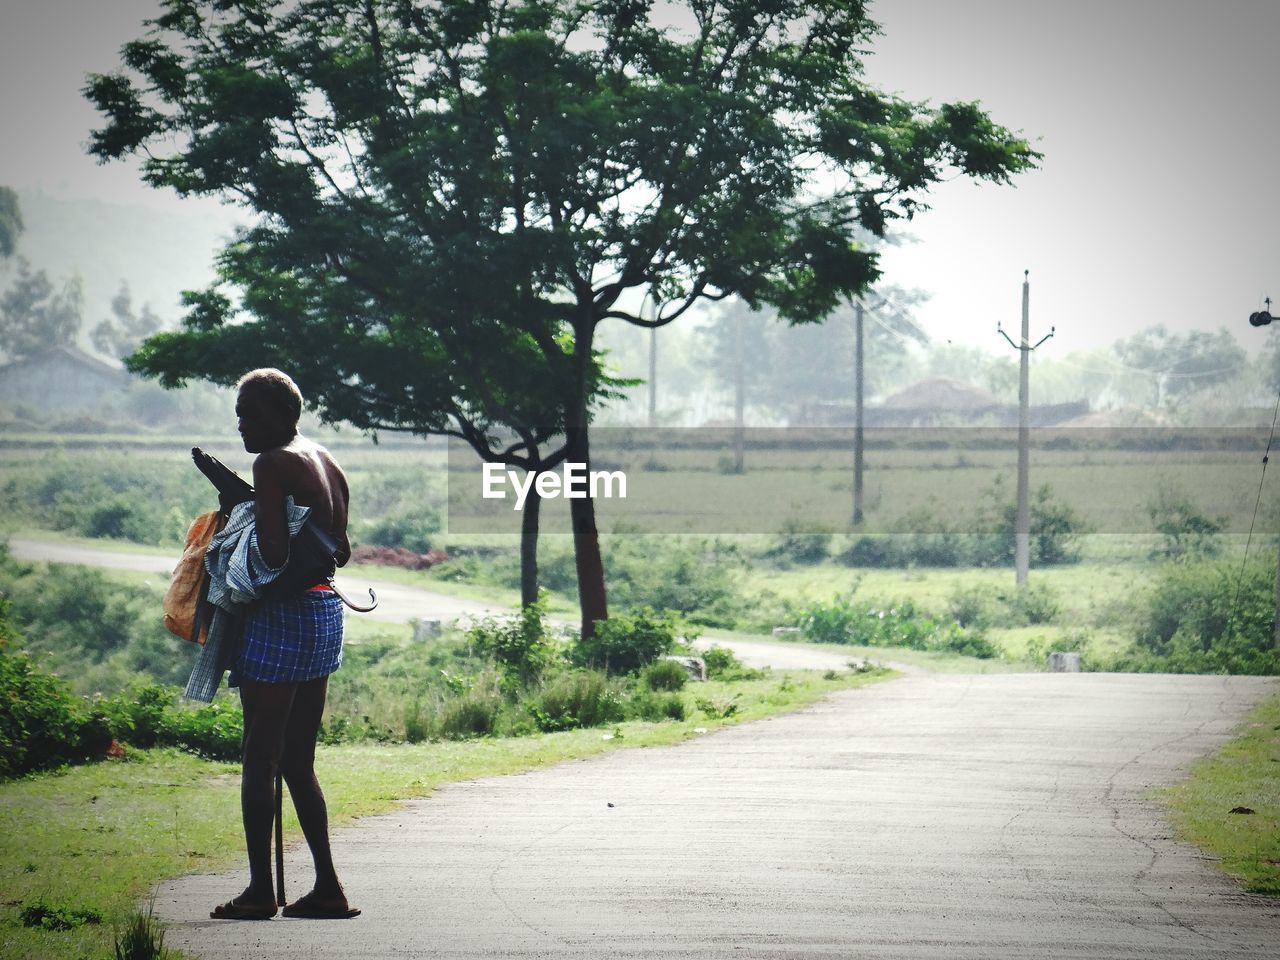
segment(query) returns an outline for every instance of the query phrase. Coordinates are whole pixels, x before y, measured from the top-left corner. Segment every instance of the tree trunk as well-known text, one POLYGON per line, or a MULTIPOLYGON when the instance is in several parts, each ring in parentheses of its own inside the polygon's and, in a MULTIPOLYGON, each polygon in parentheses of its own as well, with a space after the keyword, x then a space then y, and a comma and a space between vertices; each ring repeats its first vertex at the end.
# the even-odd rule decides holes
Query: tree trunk
MULTIPOLYGON (((573 533, 581 619, 581 635, 585 640, 593 636, 596 622, 608 618, 604 572, 597 531, 594 504, 588 488, 586 497, 569 499, 573 533)), ((588 403, 589 373, 592 356, 594 327, 593 304, 588 300, 580 304, 580 314, 574 330, 575 380, 566 411, 566 462, 582 463, 586 472, 590 471, 588 403)))
POLYGON ((521 568, 521 608, 528 608, 537 602, 539 589, 537 557, 540 505, 541 499, 533 485, 531 485, 525 502, 521 520, 521 544, 520 548, 521 568))
MULTIPOLYGON (((596 621, 607 619, 607 601, 603 565, 595 519, 594 500, 589 497, 569 499, 572 521, 581 618, 581 636, 587 638, 593 637, 596 621)), ((586 424, 570 431, 568 461, 587 464, 588 472, 590 465, 586 424)))

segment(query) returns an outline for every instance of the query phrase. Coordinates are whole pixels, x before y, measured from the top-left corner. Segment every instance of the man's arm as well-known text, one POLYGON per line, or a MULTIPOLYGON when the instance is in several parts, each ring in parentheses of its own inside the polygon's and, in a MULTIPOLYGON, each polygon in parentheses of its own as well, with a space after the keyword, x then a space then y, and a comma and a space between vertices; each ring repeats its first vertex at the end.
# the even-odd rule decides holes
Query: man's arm
POLYGON ((285 467, 277 451, 267 451, 257 457, 253 466, 256 526, 259 548, 263 558, 271 567, 278 568, 284 565, 288 559, 289 539, 286 514, 283 471, 285 467))

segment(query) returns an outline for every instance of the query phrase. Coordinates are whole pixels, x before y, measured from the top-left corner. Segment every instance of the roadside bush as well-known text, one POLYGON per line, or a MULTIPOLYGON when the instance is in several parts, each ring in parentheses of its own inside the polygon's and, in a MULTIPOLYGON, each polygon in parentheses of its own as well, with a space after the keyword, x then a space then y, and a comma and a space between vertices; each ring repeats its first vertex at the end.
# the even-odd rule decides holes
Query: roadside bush
POLYGON ((500 691, 491 686, 476 686, 460 696, 447 699, 442 702, 437 713, 434 734, 444 738, 457 740, 489 735, 493 733, 504 702, 500 691))
POLYGON ((1273 647, 1275 571, 1270 562, 1253 561, 1243 569, 1235 562, 1204 560, 1168 564, 1160 570, 1152 589, 1141 606, 1140 619, 1132 650, 1116 659, 1116 669, 1152 671, 1280 675, 1280 652, 1273 647))
POLYGON ((628 536, 610 538, 606 543, 604 560, 611 592, 611 603, 623 610, 645 607, 679 613, 691 623, 710 626, 733 627, 738 614, 737 575, 746 562, 736 548, 719 540, 701 540, 689 541, 628 536))
POLYGON ((359 543, 393 548, 400 547, 423 555, 435 545, 440 533, 441 525, 438 515, 433 511, 423 509, 396 513, 362 525, 357 529, 355 538, 359 543))
POLYGON ((765 557, 783 566, 795 564, 804 565, 813 565, 823 562, 831 552, 832 534, 828 532, 804 532, 797 521, 789 518, 784 524, 781 532, 764 552, 765 557))
POLYGON ((900 646, 920 650, 946 651, 987 658, 998 656, 998 651, 979 631, 967 629, 952 621, 938 621, 916 610, 911 601, 900 601, 895 605, 887 608, 856 602, 850 597, 835 597, 831 602, 812 604, 802 611, 798 624, 807 640, 815 642, 864 646, 900 646))
POLYGON ((701 652, 706 666, 708 680, 732 681, 760 679, 765 675, 764 671, 745 666, 730 649, 718 646, 713 646, 701 652))
POLYGON ((625 674, 635 671, 671 650, 675 640, 676 627, 669 617, 656 614, 652 609, 644 608, 629 614, 616 615, 596 623, 594 635, 590 639, 577 638, 570 651, 571 658, 576 664, 602 670, 611 675, 625 674))
MULTIPOLYGON (((112 738, 110 727, 101 712, 91 709, 87 701, 71 692, 67 683, 60 678, 45 674, 36 669, 28 655, 11 653, 7 640, 0 639, 0 780, 105 755, 112 738)), ((0 602, 0 617, 4 616, 4 605, 0 602)))
POLYGON ((1038 625, 1054 622, 1062 611, 1056 590, 1044 583, 1027 583, 1020 587, 1016 587, 1010 592, 1001 595, 1009 610, 1012 621, 1003 625, 1038 625))
POLYGON ((513 694, 519 688, 532 683, 553 660, 555 653, 543 621, 545 604, 541 601, 522 609, 518 616, 501 621, 490 618, 483 619, 467 631, 467 640, 479 655, 493 659, 502 671, 506 693, 513 694))
POLYGON ((1220 549, 1219 536, 1227 527, 1227 518, 1223 516, 1211 517, 1202 512, 1185 492, 1168 483, 1162 483, 1158 489, 1156 498, 1147 504, 1147 511, 1156 533, 1162 537, 1159 547, 1152 551, 1152 558, 1174 560, 1217 556, 1220 549))
POLYGON ((947 614, 961 626, 981 629, 995 625, 1001 617, 1000 594, 995 587, 983 584, 966 587, 958 587, 953 590, 947 602, 947 614))
POLYGON ((607 675, 597 670, 573 670, 558 674, 551 678, 526 701, 526 706, 538 729, 544 732, 557 731, 619 722, 625 718, 623 699, 611 685, 607 675))
POLYGON ((683 698, 675 693, 660 693, 652 690, 641 688, 634 693, 628 705, 628 712, 632 718, 652 722, 664 722, 670 720, 683 721, 686 717, 686 708, 683 698))
MULTIPOLYGON (((894 533, 857 536, 835 559, 846 566, 881 568, 925 567, 1006 566, 1015 561, 1016 504, 999 480, 984 494, 987 501, 969 523, 949 521, 926 507, 908 513, 894 524, 894 533)), ((1029 501, 1031 562, 1041 566, 1076 562, 1079 558, 1079 536, 1089 531, 1083 521, 1071 508, 1055 500, 1049 484, 1038 489, 1029 501)))
POLYGON ((648 665, 642 673, 642 679, 645 685, 652 691, 678 691, 684 688, 689 678, 688 673, 682 665, 672 660, 659 659, 648 665))

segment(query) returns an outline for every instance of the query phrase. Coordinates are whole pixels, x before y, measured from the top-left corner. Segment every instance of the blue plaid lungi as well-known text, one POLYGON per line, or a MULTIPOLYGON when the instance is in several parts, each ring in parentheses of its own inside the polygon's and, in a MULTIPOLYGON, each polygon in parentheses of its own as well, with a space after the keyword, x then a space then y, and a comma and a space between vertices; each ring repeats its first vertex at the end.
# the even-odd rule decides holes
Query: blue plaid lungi
POLYGON ((246 616, 240 653, 232 669, 230 685, 237 685, 241 678, 270 683, 297 683, 329 675, 338 669, 342 661, 343 603, 332 591, 309 591, 292 598, 268 601, 252 607, 246 616))

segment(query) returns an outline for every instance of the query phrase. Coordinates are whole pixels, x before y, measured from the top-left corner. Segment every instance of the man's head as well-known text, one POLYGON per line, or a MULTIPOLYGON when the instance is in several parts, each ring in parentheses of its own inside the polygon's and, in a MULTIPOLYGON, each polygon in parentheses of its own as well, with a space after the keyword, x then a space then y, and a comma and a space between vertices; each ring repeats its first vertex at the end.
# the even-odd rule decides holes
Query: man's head
POLYGON ((238 381, 236 409, 240 432, 247 452, 257 453, 288 443, 296 434, 302 407, 302 396, 296 384, 288 375, 275 368, 261 368, 249 372, 238 381))

